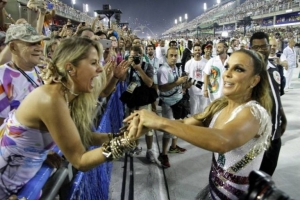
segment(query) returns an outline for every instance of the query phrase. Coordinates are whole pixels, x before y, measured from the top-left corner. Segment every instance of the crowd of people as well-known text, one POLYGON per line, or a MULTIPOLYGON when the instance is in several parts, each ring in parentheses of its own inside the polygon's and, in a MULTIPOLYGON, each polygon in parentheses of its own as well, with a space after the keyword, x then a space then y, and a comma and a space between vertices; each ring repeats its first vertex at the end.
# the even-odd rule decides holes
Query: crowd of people
MULTIPOLYGON (((296 0, 288 0, 266 1, 251 0, 247 0, 238 6, 236 4, 234 1, 223 4, 216 7, 211 8, 211 10, 205 12, 191 21, 177 24, 172 27, 164 32, 164 36, 173 33, 183 32, 188 28, 195 36, 196 29, 199 24, 204 28, 201 32, 205 32, 205 26, 207 23, 208 28, 212 28, 212 23, 224 24, 224 30, 222 28, 221 32, 226 31, 226 25, 230 22, 229 27, 232 24, 236 24, 237 20, 242 20, 246 17, 251 16, 256 16, 266 14, 274 13, 279 11, 286 10, 294 8, 298 8, 300 2, 296 0)), ((248 26, 247 31, 251 31, 255 26, 262 27, 265 25, 262 19, 255 19, 252 26, 248 26)), ((275 20, 277 21, 290 21, 296 22, 298 18, 293 16, 288 19, 285 17, 281 17, 275 20)), ((238 25, 236 28, 235 25, 231 30, 238 29, 238 25)), ((274 29, 272 26, 268 29, 274 29)))
MULTIPOLYGON (((19 19, 4 32, 1 32, 0 73, 0 152, 0 199, 16 199, 15 195, 38 171, 45 161, 54 167, 59 167, 61 158, 51 151, 53 146, 57 145, 67 160, 78 170, 86 171, 107 161, 117 160, 127 153, 133 156, 138 155, 143 151, 138 139, 144 135, 147 149, 145 155, 149 163, 158 159, 162 168, 172 167, 167 153, 182 154, 189 150, 177 146, 177 140, 182 139, 198 147, 212 152, 212 162, 208 186, 199 193, 197 199, 239 199, 247 189, 249 173, 253 170, 261 170, 272 176, 276 168, 281 146, 281 137, 285 132, 287 123, 280 96, 292 88, 292 73, 298 65, 297 58, 298 53, 293 35, 289 35, 288 46, 284 46, 279 33, 273 35, 260 31, 253 33, 248 38, 232 38, 229 42, 220 38, 210 38, 145 40, 133 35, 125 29, 107 29, 94 23, 79 24, 75 31, 69 28, 73 21, 68 20, 61 31, 46 29, 47 14, 39 7, 39 20, 43 25, 35 28, 24 19, 19 19), (159 99, 141 104, 125 103, 126 116, 124 121, 125 127, 118 133, 97 133, 93 131, 98 102, 108 99, 120 81, 127 86, 126 95, 134 94, 140 86, 146 89, 154 89, 159 99), (163 131, 162 150, 157 158, 152 150, 153 130, 163 131), (157 112, 158 105, 162 108, 161 117, 157 112), (100 146, 92 150, 87 150, 91 146, 100 146)), ((3 8, 7 2, 2 0, 0 4, 3 8)), ((93 21, 102 20, 100 16, 93 21)))

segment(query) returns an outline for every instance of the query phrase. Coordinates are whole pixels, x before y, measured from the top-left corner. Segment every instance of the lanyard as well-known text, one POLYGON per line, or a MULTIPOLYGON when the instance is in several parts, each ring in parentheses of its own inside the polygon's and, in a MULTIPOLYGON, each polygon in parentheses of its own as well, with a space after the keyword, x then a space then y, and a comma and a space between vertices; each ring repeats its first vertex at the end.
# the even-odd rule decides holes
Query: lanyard
MULTIPOLYGON (((29 81, 34 88, 40 87, 39 86, 39 84, 38 84, 25 72, 14 63, 13 63, 15 68, 29 81)), ((40 78, 37 71, 35 67, 34 68, 34 69, 36 73, 38 80, 42 83, 43 83, 40 79, 40 78)))

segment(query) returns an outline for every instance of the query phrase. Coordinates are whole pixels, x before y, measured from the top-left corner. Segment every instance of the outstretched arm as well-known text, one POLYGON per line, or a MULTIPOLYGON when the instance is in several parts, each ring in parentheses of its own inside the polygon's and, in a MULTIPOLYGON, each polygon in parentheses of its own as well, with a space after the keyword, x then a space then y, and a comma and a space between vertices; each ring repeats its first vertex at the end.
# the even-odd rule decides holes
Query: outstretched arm
POLYGON ((219 127, 213 128, 207 128, 199 126, 201 123, 194 119, 195 120, 188 119, 183 121, 173 120, 161 117, 151 112, 145 110, 137 111, 132 114, 124 120, 127 122, 131 120, 135 116, 139 115, 138 129, 135 136, 131 137, 140 137, 143 132, 144 127, 151 129, 161 130, 172 134, 194 145, 207 150, 220 153, 225 153, 231 150, 241 146, 256 136, 258 132, 260 127, 259 122, 252 114, 250 108, 245 108, 231 121, 228 123, 219 125, 219 127))

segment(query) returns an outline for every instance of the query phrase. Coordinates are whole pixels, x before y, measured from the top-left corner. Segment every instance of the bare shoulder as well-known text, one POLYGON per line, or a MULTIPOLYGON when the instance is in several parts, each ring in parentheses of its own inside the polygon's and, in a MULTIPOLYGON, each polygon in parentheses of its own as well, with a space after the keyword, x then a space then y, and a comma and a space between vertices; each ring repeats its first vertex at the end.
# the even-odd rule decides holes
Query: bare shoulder
POLYGON ((41 124, 45 124, 43 122, 45 117, 50 117, 50 118, 54 117, 57 113, 65 113, 65 115, 69 115, 68 108, 67 104, 61 92, 55 84, 53 85, 45 85, 38 88, 34 90, 24 99, 19 107, 16 112, 16 116, 21 123, 29 127, 35 128, 39 128, 41 124))

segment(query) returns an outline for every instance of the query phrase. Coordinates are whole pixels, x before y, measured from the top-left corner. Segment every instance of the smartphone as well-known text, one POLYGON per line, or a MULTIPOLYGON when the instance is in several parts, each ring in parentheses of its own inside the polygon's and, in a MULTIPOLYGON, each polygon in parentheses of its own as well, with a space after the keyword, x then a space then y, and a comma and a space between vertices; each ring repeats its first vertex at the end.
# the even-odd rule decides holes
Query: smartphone
POLYGON ((49 10, 53 10, 54 4, 53 4, 49 2, 47 4, 47 9, 49 10))
POLYGON ((104 50, 111 47, 112 45, 112 41, 107 39, 100 39, 99 41, 102 45, 103 46, 103 50, 104 50))

